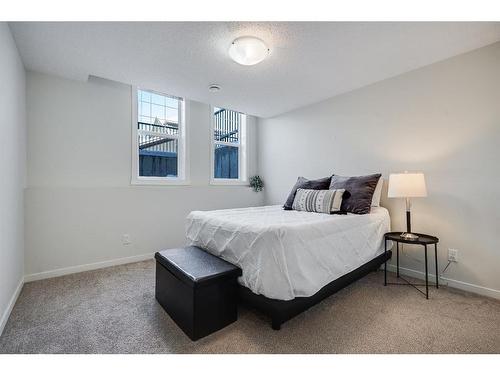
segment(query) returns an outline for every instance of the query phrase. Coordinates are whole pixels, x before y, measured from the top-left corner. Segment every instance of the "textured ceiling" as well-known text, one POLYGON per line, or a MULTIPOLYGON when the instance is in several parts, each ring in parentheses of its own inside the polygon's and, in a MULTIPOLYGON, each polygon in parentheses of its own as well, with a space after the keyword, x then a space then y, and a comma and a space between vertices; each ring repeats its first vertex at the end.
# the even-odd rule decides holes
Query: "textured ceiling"
POLYGON ((9 23, 26 68, 84 81, 93 75, 237 110, 263 117, 273 116, 312 103, 454 56, 495 42, 500 40, 500 23, 372 23, 304 22, 266 23, 228 22, 84 23, 9 23), (234 38, 246 35, 261 37, 271 49, 270 56, 260 64, 253 66, 239 66, 228 57, 227 49, 234 38), (210 83, 217 83, 223 87, 219 93, 210 93, 207 88, 210 83))

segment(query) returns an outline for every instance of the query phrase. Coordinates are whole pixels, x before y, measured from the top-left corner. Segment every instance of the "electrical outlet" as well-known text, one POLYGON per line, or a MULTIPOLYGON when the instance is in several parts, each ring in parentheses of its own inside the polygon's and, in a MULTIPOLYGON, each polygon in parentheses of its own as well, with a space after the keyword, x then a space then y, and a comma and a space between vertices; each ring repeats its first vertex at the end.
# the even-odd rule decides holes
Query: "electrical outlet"
POLYGON ((130 245, 131 243, 131 238, 129 234, 123 234, 122 239, 122 244, 125 245, 130 245))
POLYGON ((448 249, 448 260, 451 262, 458 262, 458 250, 456 249, 448 249))

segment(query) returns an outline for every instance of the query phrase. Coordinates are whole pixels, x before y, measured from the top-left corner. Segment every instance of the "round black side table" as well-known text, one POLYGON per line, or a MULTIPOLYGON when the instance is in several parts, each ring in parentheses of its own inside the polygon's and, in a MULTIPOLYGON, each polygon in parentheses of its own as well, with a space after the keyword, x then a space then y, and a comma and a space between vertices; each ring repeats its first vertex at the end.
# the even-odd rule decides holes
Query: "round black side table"
POLYGON ((384 263, 384 285, 409 285, 413 287, 421 293, 425 295, 427 300, 429 298, 428 265, 427 246, 434 244, 435 259, 436 279, 435 285, 437 289, 439 288, 438 277, 439 279, 438 269, 437 248, 438 238, 430 235, 415 233, 419 238, 415 240, 408 240, 401 237, 402 232, 389 232, 384 235, 385 252, 387 252, 387 241, 394 241, 396 244, 397 277, 406 282, 404 283, 387 283, 387 262, 384 263), (425 259, 425 284, 413 284, 399 275, 399 243, 413 244, 416 245, 421 245, 424 247, 425 259), (425 293, 416 286, 424 286, 425 285, 426 289, 425 293))

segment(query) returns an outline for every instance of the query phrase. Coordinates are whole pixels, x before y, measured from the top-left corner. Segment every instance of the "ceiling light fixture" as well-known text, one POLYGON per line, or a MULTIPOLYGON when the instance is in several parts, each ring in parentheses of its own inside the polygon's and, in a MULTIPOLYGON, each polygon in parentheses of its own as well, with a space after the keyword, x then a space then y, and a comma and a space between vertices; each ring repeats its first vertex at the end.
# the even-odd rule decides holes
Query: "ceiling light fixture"
POLYGON ((261 39, 254 37, 246 36, 235 39, 232 43, 229 49, 229 56, 236 62, 242 65, 253 65, 257 64, 265 59, 269 53, 269 49, 266 45, 261 39))
POLYGON ((209 84, 208 90, 211 92, 217 92, 221 90, 221 87, 217 84, 211 84, 210 86, 209 84))

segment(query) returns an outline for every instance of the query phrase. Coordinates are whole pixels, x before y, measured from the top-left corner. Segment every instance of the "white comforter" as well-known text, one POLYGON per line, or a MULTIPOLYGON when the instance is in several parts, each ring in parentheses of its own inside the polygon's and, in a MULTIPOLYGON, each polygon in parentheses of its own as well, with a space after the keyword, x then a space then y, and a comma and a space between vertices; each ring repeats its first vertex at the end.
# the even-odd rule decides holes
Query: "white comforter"
POLYGON ((284 300, 313 295, 328 283, 357 268, 383 252, 383 235, 390 230, 390 219, 387 209, 380 207, 373 207, 370 214, 362 215, 330 215, 326 214, 283 210, 281 206, 265 206, 261 207, 207 211, 192 211, 187 218, 187 237, 190 244, 200 247, 240 267, 244 271, 238 282, 255 292, 270 298, 284 300))

